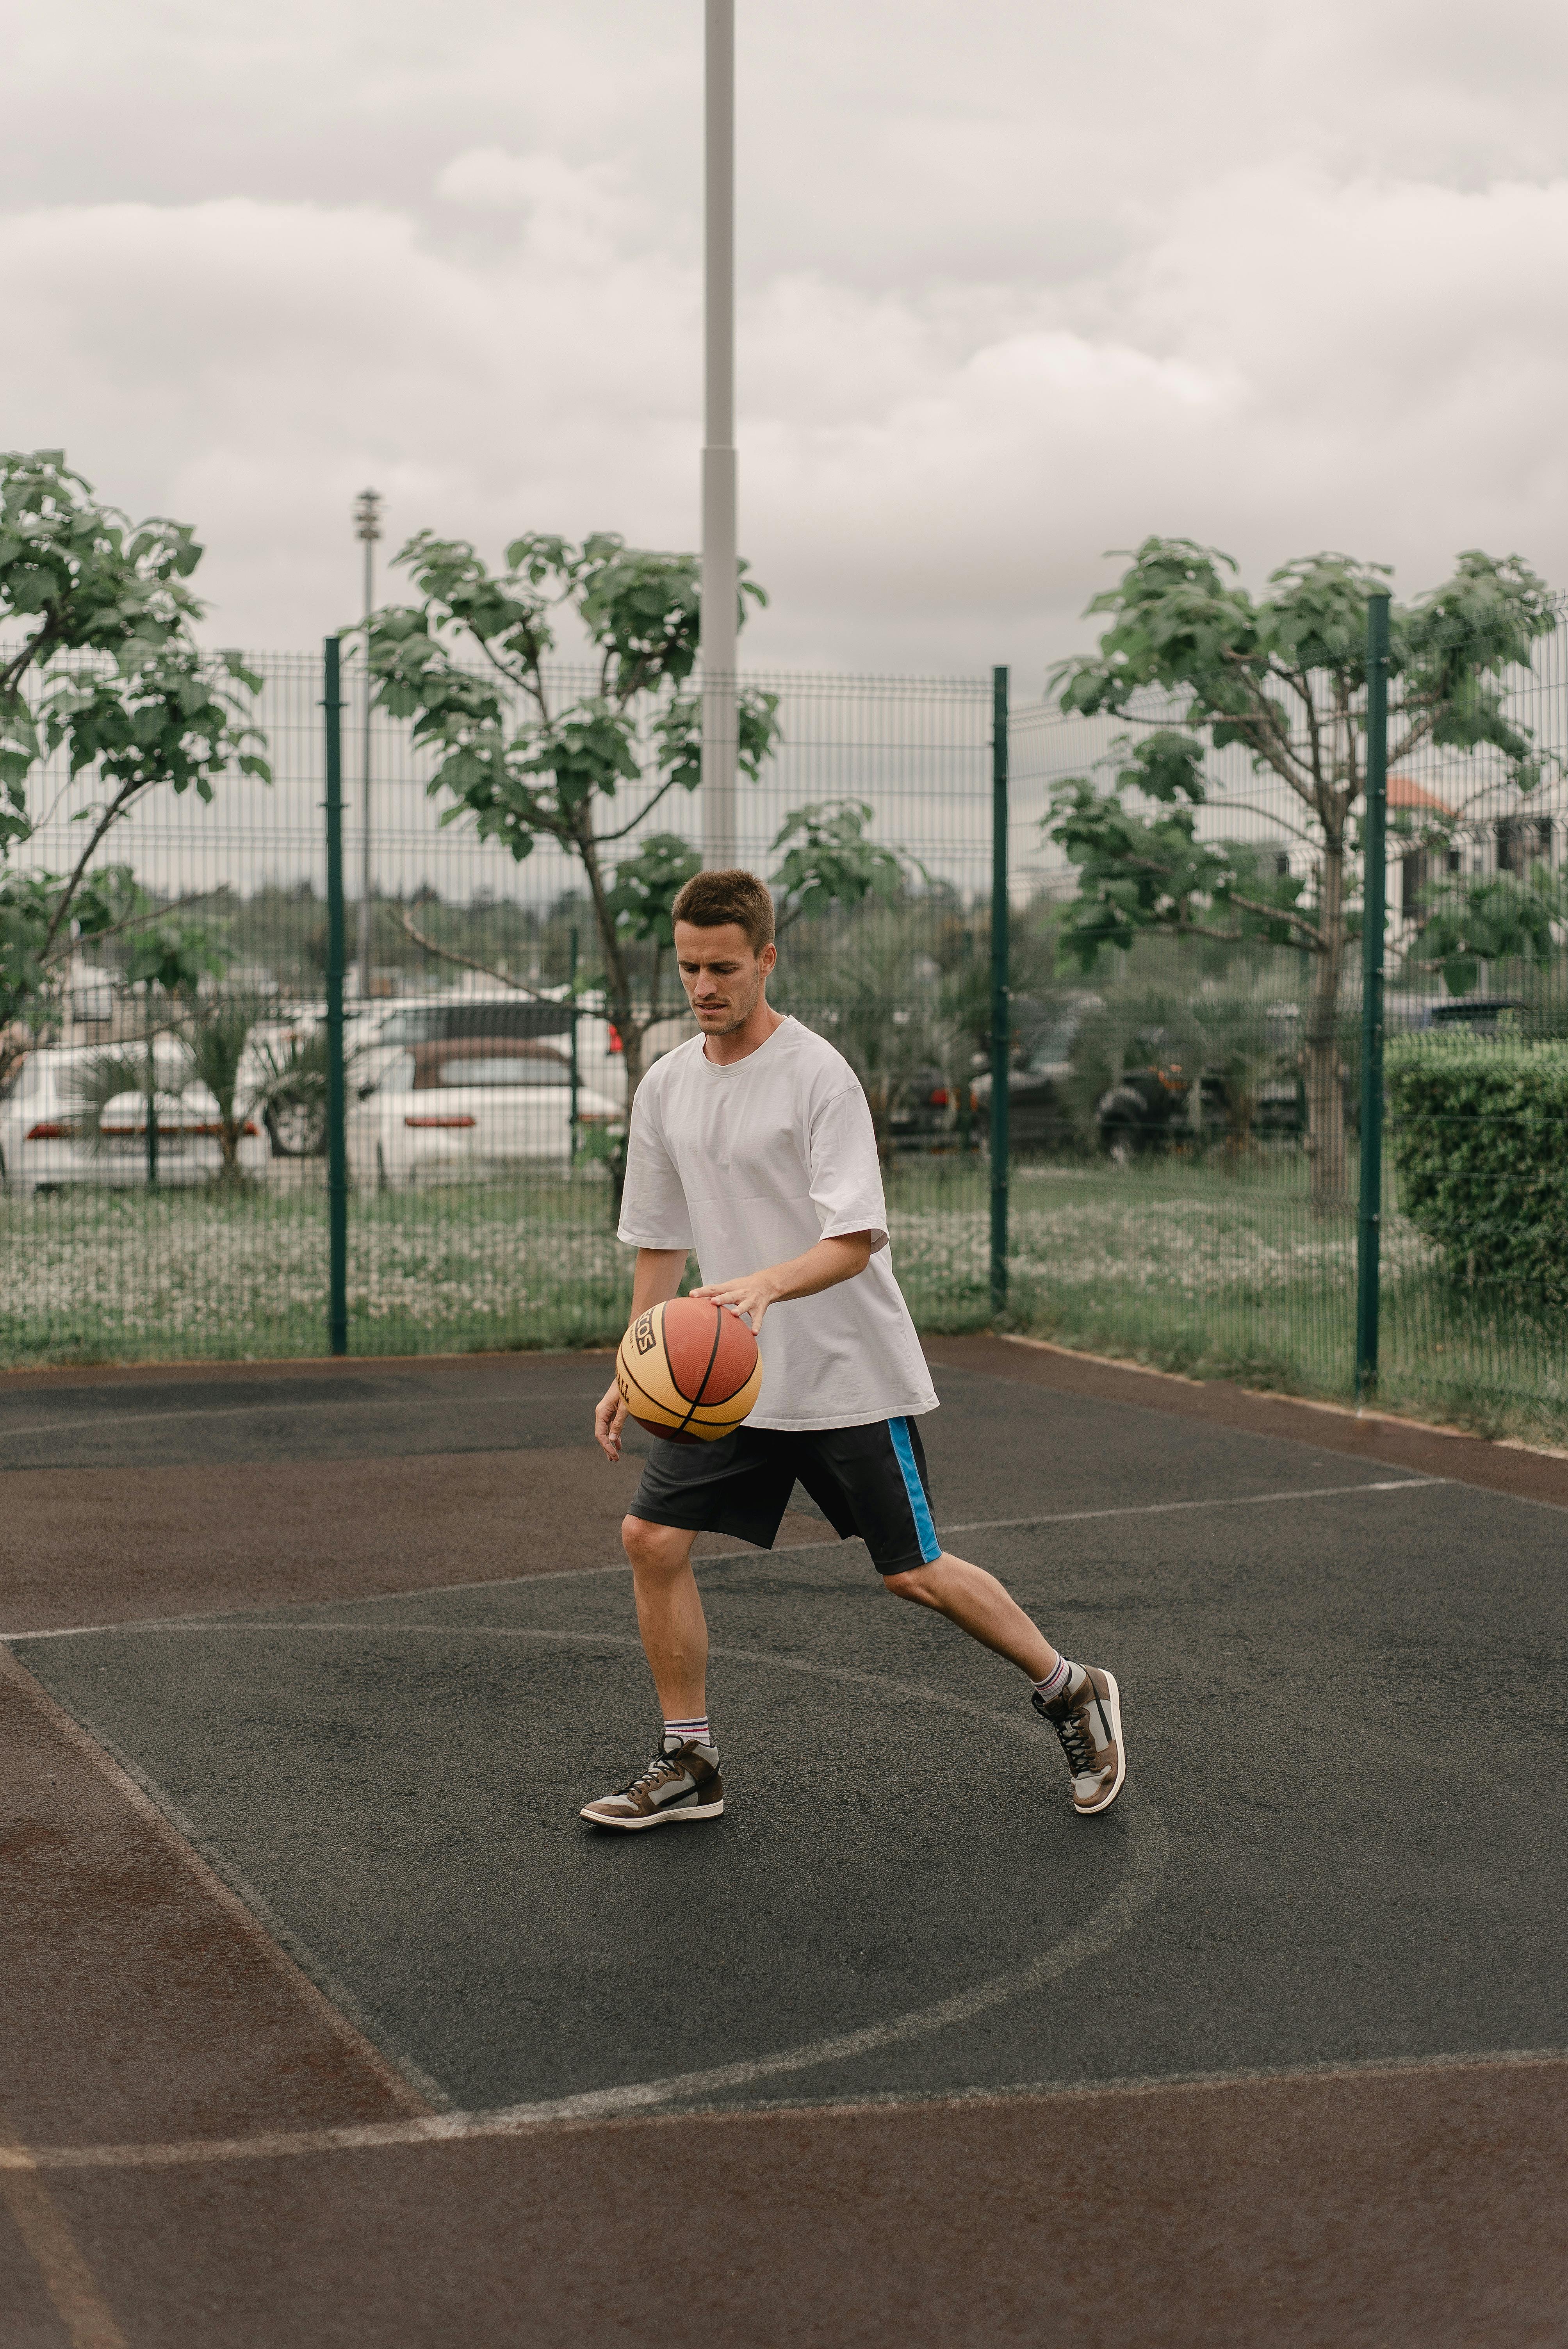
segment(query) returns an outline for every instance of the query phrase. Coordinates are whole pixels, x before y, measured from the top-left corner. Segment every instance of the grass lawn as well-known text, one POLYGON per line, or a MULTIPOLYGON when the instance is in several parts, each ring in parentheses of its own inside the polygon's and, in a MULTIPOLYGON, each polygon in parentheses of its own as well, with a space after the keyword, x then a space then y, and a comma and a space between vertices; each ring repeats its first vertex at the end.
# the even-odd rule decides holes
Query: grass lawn
MULTIPOLYGON (((1018 1165, 1011 1183, 1010 1325, 1061 1342, 1182 1371, 1341 1399, 1351 1393, 1357 1239, 1354 1212, 1315 1213, 1299 1158, 1281 1153, 1233 1174, 1218 1164, 1165 1160, 1132 1168, 1018 1165)), ((0 1200, 0 1364, 116 1360, 284 1358, 325 1352, 328 1233, 318 1169, 300 1185, 241 1192, 75 1192, 35 1201, 0 1200)), ((348 1288, 350 1352, 367 1355, 613 1343, 625 1323, 631 1260, 610 1234, 606 1181, 597 1170, 350 1199, 348 1288)), ((1468 1297, 1447 1279, 1434 1251, 1395 1213, 1385 1215, 1381 1398, 1388 1406, 1546 1442, 1568 1435, 1568 1328, 1468 1297)), ((990 1323, 987 1169, 938 1159, 896 1168, 888 1187, 894 1262, 918 1323, 932 1331, 983 1328, 990 1323)))
MULTIPOLYGON (((1060 1342, 1185 1372, 1348 1402, 1353 1395, 1357 1234, 1355 1208, 1320 1213, 1310 1205, 1305 1161, 1283 1152, 1233 1175, 1213 1162, 1158 1161, 1128 1170, 1028 1167, 1015 1170, 1011 1188, 1010 1317, 1015 1326, 1060 1342)), ((1568 1436, 1568 1321, 1469 1293, 1449 1278, 1438 1252, 1398 1213, 1390 1194, 1383 1210, 1378 1400, 1389 1409, 1553 1444, 1568 1436)))

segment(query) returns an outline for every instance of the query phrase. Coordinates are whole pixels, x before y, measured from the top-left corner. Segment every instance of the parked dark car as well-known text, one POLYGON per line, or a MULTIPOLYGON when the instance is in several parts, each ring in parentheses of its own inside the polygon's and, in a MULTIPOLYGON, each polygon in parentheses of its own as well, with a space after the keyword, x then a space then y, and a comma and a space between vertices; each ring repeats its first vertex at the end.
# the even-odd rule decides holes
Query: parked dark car
POLYGON ((902 1090, 888 1122, 894 1151, 938 1152, 975 1147, 980 1135, 973 1090, 951 1079, 935 1066, 916 1071, 902 1090))
MULTIPOLYGON (((1191 1075, 1179 1063, 1164 1060, 1127 1072, 1096 1102, 1095 1117, 1101 1146, 1115 1163, 1121 1163, 1182 1136, 1193 1137, 1191 1075)), ((1229 1092, 1222 1076, 1208 1073, 1199 1076, 1199 1138, 1213 1140, 1227 1130, 1232 1116, 1229 1092)))
POLYGON ((1502 997, 1456 998, 1428 1006, 1418 1025, 1444 1031, 1460 1027, 1469 1028, 1483 1035, 1494 1035, 1504 1014, 1517 1014, 1524 1009, 1523 999, 1502 997))
MULTIPOLYGON (((1074 1136, 1069 1092, 1073 1050, 1085 1017, 1102 1007, 1099 998, 1087 994, 1064 1002, 1046 1003, 1026 997, 1016 998, 1012 1007, 1014 1056, 1008 1084, 1010 1148, 1016 1152, 1048 1151, 1068 1147, 1074 1136)), ((988 1071, 975 1078, 973 1089, 977 1122, 988 1123, 992 1080, 988 1071)))

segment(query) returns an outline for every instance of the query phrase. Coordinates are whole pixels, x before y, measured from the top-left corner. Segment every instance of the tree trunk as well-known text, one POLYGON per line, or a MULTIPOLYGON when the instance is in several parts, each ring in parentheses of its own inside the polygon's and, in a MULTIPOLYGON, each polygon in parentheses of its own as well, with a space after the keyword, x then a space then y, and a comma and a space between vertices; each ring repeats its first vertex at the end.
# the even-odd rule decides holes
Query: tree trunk
POLYGON ((1344 911, 1344 851, 1342 840, 1330 842, 1324 850, 1320 872, 1319 932, 1324 943, 1314 957, 1305 1050, 1307 1120, 1306 1147, 1311 1162, 1311 1195, 1315 1206, 1344 1206, 1349 1195, 1344 1088, 1337 1026, 1339 991, 1346 940, 1344 911))
POLYGON ((636 1018, 633 1004, 630 976, 614 919, 606 903, 604 885, 590 828, 586 823, 575 834, 579 854, 588 879, 604 968, 607 1013, 621 1039, 626 1081, 626 1127, 605 1161, 611 1186, 611 1227, 618 1226, 626 1166, 626 1154, 631 1112, 643 1076, 643 1044, 648 1023, 636 1018))
POLYGON ((636 1019, 632 999, 630 977, 613 915, 606 903, 606 894, 594 842, 585 825, 576 833, 577 846, 589 885, 604 968, 607 1013, 621 1038, 627 1081, 627 1119, 643 1074, 642 1047, 646 1023, 636 1019))

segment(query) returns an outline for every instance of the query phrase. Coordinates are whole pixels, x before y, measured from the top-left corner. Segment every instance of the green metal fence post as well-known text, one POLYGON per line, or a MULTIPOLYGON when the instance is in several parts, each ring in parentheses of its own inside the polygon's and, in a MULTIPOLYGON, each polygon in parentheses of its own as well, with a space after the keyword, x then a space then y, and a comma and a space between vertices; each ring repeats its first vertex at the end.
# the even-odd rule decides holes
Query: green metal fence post
POLYGON ((993 671, 992 801, 993 863, 991 916, 991 1094, 990 1290, 992 1317, 999 1318, 1006 1310, 1007 1297, 1007 1227, 1008 1218, 1010 1022, 1008 858, 1008 753, 1009 669, 998 666, 993 671))
POLYGON ((574 1161, 578 1147, 580 1073, 579 1043, 579 1016, 576 988, 579 954, 579 930, 573 926, 569 932, 569 981, 572 1013, 570 1068, 570 1156, 574 1161))
POLYGON ((144 1016, 146 1033, 146 1052, 144 1112, 144 1155, 147 1185, 150 1190, 158 1190, 160 1178, 160 1139, 157 1100, 156 1031, 153 1016, 154 981, 146 981, 144 1016))
POLYGON ((347 1352, 346 1272, 347 1179, 346 1123, 346 1097, 344 1038, 344 994, 346 940, 343 865, 342 720, 339 637, 328 636, 324 645, 324 687, 328 938, 326 988, 328 1048, 326 1143, 328 1166, 329 1279, 328 1319, 330 1353, 341 1357, 347 1352))
POLYGON ((1357 1279, 1355 1388, 1358 1401, 1375 1393, 1378 1367, 1379 1258, 1382 1164, 1387 690, 1388 685, 1389 595, 1376 590, 1369 598, 1367 619, 1367 700, 1364 825, 1362 1049, 1357 1279))

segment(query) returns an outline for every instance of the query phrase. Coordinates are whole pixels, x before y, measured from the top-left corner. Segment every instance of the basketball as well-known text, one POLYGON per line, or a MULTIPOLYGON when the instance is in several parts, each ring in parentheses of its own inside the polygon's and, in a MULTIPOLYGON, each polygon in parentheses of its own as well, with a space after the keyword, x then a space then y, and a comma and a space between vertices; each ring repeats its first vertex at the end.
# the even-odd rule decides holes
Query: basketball
POLYGON ((679 1298, 655 1306, 635 1319, 620 1342, 615 1378, 631 1416, 648 1433, 675 1442, 714 1441, 742 1423, 757 1400, 763 1374, 757 1342, 748 1326, 738 1315, 711 1303, 679 1298))

